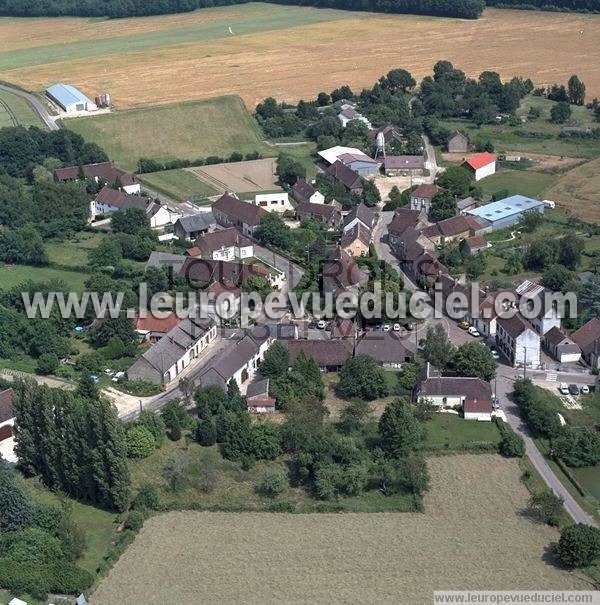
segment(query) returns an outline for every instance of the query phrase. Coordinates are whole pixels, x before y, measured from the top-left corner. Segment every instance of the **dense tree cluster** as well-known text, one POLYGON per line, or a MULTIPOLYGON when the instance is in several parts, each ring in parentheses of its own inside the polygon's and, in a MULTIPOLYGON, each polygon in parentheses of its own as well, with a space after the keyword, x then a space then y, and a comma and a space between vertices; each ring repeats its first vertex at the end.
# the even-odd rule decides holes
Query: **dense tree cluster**
MULTIPOLYGON (((0 14, 10 16, 61 16, 65 15, 119 18, 126 17, 154 15, 192 11, 200 8, 245 3, 250 0, 172 0, 168 2, 160 0, 40 0, 36 2, 19 0, 0 0, 0 14)), ((481 15, 485 4, 483 0, 266 0, 278 4, 305 5, 352 10, 361 10, 395 13, 408 13, 474 19, 481 15)))
POLYGON ((19 459, 19 466, 27 476, 39 476, 47 488, 60 490, 78 499, 112 510, 123 511, 128 507, 130 493, 129 474, 126 458, 127 450, 124 430, 115 410, 110 403, 100 398, 97 392, 89 382, 76 393, 46 387, 30 381, 17 381, 14 386, 13 404, 17 423, 15 431, 15 450, 19 459))
POLYGON ((535 9, 549 11, 582 12, 596 12, 600 11, 600 0, 486 0, 487 6, 496 6, 502 8, 508 8, 535 9))

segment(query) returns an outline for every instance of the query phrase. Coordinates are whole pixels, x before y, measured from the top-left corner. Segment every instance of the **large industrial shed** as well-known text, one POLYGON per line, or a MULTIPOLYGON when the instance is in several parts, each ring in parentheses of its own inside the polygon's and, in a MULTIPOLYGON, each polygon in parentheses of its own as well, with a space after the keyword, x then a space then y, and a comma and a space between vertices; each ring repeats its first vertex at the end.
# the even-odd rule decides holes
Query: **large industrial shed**
POLYGON ((544 213, 545 205, 542 201, 536 200, 520 195, 515 195, 468 211, 465 213, 488 222, 493 230, 503 228, 518 223, 526 212, 533 212, 544 213))
POLYGON ((98 109, 97 105, 76 88, 70 85, 59 83, 46 89, 46 95, 60 107, 64 111, 68 113, 73 113, 81 111, 94 111, 98 109))

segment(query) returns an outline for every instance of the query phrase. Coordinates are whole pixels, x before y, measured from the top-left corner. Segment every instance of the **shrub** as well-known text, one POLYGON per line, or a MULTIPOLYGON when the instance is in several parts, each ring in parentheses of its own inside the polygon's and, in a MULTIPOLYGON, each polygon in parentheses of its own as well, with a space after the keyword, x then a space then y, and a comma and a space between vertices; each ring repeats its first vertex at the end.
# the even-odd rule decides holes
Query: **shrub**
POLYGON ((128 457, 133 458, 145 458, 151 455, 155 449, 155 440, 151 432, 146 427, 135 425, 128 429, 127 434, 127 443, 128 457))
POLYGON ((129 514, 125 522, 125 528, 137 533, 142 527, 144 523, 145 517, 144 513, 140 510, 132 510, 129 514))
POLYGON ((557 557, 566 565, 573 568, 578 568, 590 566, 596 560, 600 557, 600 529, 586 525, 580 524, 568 526, 562 530, 560 539, 557 546, 556 553, 557 557))
POLYGON ((260 487, 260 492, 270 497, 274 497, 280 494, 289 486, 289 482, 287 474, 282 468, 277 468, 268 471, 263 478, 260 487))
POLYGON ((197 428, 196 433, 196 440, 203 446, 208 447, 214 445, 216 442, 217 435, 215 425, 212 419, 207 418, 200 421, 197 428))
POLYGON ((563 510, 563 506, 564 502, 562 498, 555 495, 551 490, 546 490, 540 493, 532 495, 529 501, 529 509, 538 520, 551 526, 559 526, 563 510))
POLYGON ((132 504, 132 508, 136 510, 158 510, 160 504, 158 488, 151 484, 144 484, 140 489, 132 504))
POLYGON ((144 410, 140 414, 138 421, 139 426, 146 428, 152 435, 155 441, 155 446, 159 448, 163 441, 165 432, 165 423, 162 417, 152 412, 144 410))
POLYGON ((501 428, 502 436, 502 440, 500 444, 500 453, 507 457, 523 457, 525 454, 525 443, 521 436, 514 432, 510 427, 505 426, 501 428))

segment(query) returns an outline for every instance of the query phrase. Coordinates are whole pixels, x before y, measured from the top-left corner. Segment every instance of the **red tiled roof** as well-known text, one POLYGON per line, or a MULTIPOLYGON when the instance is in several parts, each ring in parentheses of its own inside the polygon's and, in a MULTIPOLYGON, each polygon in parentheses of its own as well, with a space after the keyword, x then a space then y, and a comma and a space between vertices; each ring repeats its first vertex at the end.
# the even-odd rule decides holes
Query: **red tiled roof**
POLYGON ((222 196, 213 204, 212 208, 226 215, 232 220, 239 219, 244 223, 250 226, 258 226, 262 217, 268 213, 259 206, 239 200, 231 195, 226 193, 222 196))
POLYGON ((427 184, 423 184, 418 187, 411 193, 411 197, 431 199, 436 196, 440 189, 437 185, 427 184))
POLYGON ((496 156, 488 152, 484 152, 475 155, 465 160, 465 163, 469 165, 472 169, 477 170, 492 163, 496 161, 496 156))
POLYGON ((487 399, 481 400, 474 399, 474 400, 469 399, 465 400, 463 408, 465 413, 492 413, 493 409, 492 401, 487 399))
POLYGON ((158 318, 151 314, 144 318, 138 317, 135 321, 135 326, 136 330, 163 333, 167 333, 178 325, 182 321, 175 313, 171 313, 167 318, 158 318))
POLYGON ((199 247, 198 246, 194 246, 192 247, 187 249, 185 253, 188 256, 192 257, 196 257, 201 255, 201 251, 199 247))
POLYGON ((465 240, 465 244, 467 245, 470 250, 475 250, 480 249, 487 248, 487 242, 486 238, 482 235, 476 235, 465 240))
POLYGON ((268 398, 254 399, 247 400, 247 407, 254 409, 260 407, 274 407, 276 403, 276 399, 269 397, 268 398))
POLYGON ((0 423, 5 422, 14 418, 14 414, 12 406, 12 396, 13 392, 11 388, 5 390, 0 392, 0 423))
POLYGON ((150 200, 146 198, 137 195, 125 193, 124 191, 115 189, 106 186, 101 189, 96 198, 96 202, 108 205, 122 209, 126 209, 132 207, 137 207, 146 210, 150 200))
POLYGON ((236 245, 242 247, 251 246, 252 242, 246 237, 241 234, 234 226, 223 230, 216 231, 211 233, 203 234, 196 239, 196 244, 203 253, 211 253, 224 247, 228 247, 236 245))
POLYGON ((369 246, 371 238, 371 231, 365 227, 362 223, 358 222, 354 227, 343 233, 340 241, 340 245, 345 248, 353 244, 358 238, 365 246, 369 246))
POLYGON ((362 187, 362 179, 359 174, 348 167, 338 160, 327 169, 327 172, 345 185, 348 189, 357 189, 362 187))
POLYGON ((600 340, 600 319, 592 319, 577 330, 571 334, 571 339, 581 348, 582 352, 586 354, 594 350, 600 340))
POLYGON ((384 161, 385 170, 392 170, 403 169, 416 170, 424 168, 424 160, 423 156, 418 156, 405 155, 401 156, 387 156, 384 161))
MULTIPOLYGON (((139 183, 136 177, 116 167, 113 162, 102 162, 100 163, 84 165, 82 168, 86 177, 91 178, 98 178, 103 179, 112 184, 119 178, 123 186, 127 186, 139 183)), ((70 167, 58 169, 54 171, 54 177, 56 181, 75 180, 79 177, 79 165, 70 167)))

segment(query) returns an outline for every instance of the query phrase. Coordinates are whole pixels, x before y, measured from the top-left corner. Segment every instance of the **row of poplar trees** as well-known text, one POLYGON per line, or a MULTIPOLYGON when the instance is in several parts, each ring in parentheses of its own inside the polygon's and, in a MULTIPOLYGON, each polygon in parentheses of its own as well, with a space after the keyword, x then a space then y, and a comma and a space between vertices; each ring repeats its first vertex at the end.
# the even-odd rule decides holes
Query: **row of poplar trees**
POLYGON ((75 498, 110 510, 121 511, 126 510, 130 497, 130 480, 127 462, 127 451, 124 428, 114 408, 106 401, 100 398, 94 384, 81 386, 77 392, 54 389, 26 380, 14 383, 13 405, 16 419, 15 448, 20 467, 27 476, 40 476, 47 488, 59 490, 75 498))

